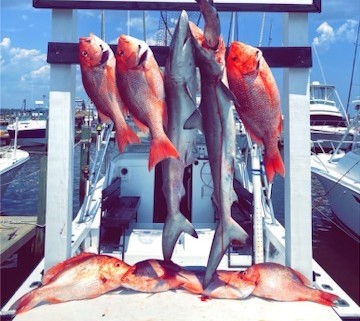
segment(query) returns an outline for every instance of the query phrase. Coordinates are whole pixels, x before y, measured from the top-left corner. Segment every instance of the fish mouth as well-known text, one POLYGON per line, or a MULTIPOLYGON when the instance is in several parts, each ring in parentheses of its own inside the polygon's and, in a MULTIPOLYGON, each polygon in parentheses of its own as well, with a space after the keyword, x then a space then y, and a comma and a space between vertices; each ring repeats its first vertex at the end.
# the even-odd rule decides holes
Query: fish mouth
MULTIPOLYGON (((140 66, 147 58, 148 52, 147 48, 140 56, 139 60, 137 65, 140 66)), ((139 55, 141 52, 141 48, 139 48, 139 55)))
POLYGON ((106 61, 107 63, 107 61, 109 57, 109 50, 105 50, 102 54, 100 64, 104 64, 106 61))

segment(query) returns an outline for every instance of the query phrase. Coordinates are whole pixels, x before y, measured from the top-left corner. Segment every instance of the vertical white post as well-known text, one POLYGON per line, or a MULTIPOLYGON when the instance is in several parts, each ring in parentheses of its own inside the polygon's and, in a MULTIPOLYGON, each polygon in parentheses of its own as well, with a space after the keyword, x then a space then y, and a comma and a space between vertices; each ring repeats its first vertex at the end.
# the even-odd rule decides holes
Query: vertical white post
MULTIPOLYGON (((60 65, 52 64, 50 71, 50 81, 48 147, 47 188, 46 213, 45 263, 45 270, 57 263, 69 257, 71 253, 71 236, 73 193, 73 162, 74 140, 74 107, 75 73, 75 66, 67 65, 60 65)), ((64 10, 52 9, 52 41, 57 42, 76 42, 76 25, 75 12, 72 10, 64 10)))
MULTIPOLYGON (((310 153, 309 88, 308 90, 309 78, 309 68, 290 68, 284 70, 284 95, 283 99, 284 115, 284 155, 286 171, 285 184, 285 224, 286 234, 285 238, 286 250, 285 260, 287 265, 299 271, 311 280, 312 278, 312 233, 311 188, 310 153)), ((285 46, 308 46, 308 13, 286 13, 284 19, 283 41, 285 46)))
POLYGON ((264 263, 264 253, 263 230, 263 210, 261 197, 262 189, 261 178, 260 155, 260 151, 257 144, 253 144, 251 152, 252 172, 253 194, 254 201, 253 209, 254 207, 253 222, 253 236, 254 258, 254 263, 264 263))

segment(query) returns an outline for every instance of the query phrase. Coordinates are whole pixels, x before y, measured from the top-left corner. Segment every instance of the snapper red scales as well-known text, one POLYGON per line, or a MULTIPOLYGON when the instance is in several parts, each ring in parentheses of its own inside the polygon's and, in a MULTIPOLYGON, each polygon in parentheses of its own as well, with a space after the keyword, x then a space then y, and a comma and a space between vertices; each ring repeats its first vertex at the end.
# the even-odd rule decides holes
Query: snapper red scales
POLYGON ((236 97, 238 102, 235 105, 240 118, 253 141, 264 146, 264 160, 267 177, 270 183, 273 181, 275 173, 285 176, 285 170, 278 146, 278 140, 281 134, 282 128, 282 121, 280 107, 280 95, 274 78, 268 65, 259 49, 234 40, 230 47, 226 63, 229 87, 236 97))

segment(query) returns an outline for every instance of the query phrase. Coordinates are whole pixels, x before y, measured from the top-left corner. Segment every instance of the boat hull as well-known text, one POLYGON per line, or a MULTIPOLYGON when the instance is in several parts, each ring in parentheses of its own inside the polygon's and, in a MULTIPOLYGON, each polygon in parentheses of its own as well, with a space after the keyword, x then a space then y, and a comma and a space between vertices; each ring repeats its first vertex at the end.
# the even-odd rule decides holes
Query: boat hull
MULTIPOLYGON (((42 129, 21 130, 18 131, 17 142, 18 145, 23 146, 31 146, 44 145, 46 142, 46 128, 40 128, 42 129)), ((11 139, 14 139, 15 135, 15 130, 9 130, 8 128, 8 132, 11 139)))
POLYGON ((327 194, 328 199, 332 210, 336 217, 353 233, 359 237, 360 233, 360 196, 359 192, 351 189, 343 185, 336 181, 322 175, 318 173, 314 173, 322 185, 327 194))
POLYGON ((10 154, 9 158, 0 160, 0 169, 1 195, 4 195, 8 187, 13 180, 24 164, 29 158, 29 154, 25 151, 17 150, 17 155, 16 160, 13 161, 10 154))

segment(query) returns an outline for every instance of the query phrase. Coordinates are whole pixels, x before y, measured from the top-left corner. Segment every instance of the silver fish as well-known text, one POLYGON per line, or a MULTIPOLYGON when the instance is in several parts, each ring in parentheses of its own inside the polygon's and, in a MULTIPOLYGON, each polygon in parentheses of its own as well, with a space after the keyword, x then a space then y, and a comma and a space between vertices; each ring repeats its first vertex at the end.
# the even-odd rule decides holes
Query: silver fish
POLYGON ((220 33, 220 28, 219 17, 217 11, 214 6, 213 0, 196 0, 197 3, 199 3, 201 12, 202 12, 205 21, 204 30, 204 38, 205 44, 208 48, 216 50, 218 46, 220 33))
POLYGON ((162 245, 164 260, 170 260, 171 259, 176 242, 181 233, 185 232, 197 238, 197 234, 192 225, 180 211, 180 202, 185 193, 183 182, 184 171, 187 166, 193 163, 197 156, 196 154, 195 137, 196 132, 194 129, 188 130, 183 129, 185 122, 196 108, 196 69, 193 50, 193 46, 188 23, 188 17, 185 11, 182 11, 175 30, 170 47, 170 52, 166 64, 164 77, 165 83, 166 100, 168 109, 168 122, 167 135, 179 153, 179 159, 169 158, 164 160, 162 164, 163 178, 163 191, 167 205, 167 216, 163 231, 162 245))
POLYGON ((203 282, 204 288, 209 285, 216 270, 227 248, 232 240, 237 240, 243 243, 247 241, 248 237, 247 233, 242 228, 231 216, 231 207, 233 203, 237 198, 233 185, 235 154, 235 126, 232 101, 237 100, 225 84, 227 82, 225 70, 225 45, 223 40, 220 36, 217 50, 208 49, 202 45, 204 40, 201 36, 201 30, 193 24, 190 24, 192 34, 195 35, 195 48, 197 64, 200 70, 201 80, 201 101, 199 109, 189 118, 185 125, 186 128, 192 128, 200 125, 205 138, 208 154, 214 189, 214 199, 219 215, 219 220, 214 237, 203 282))

